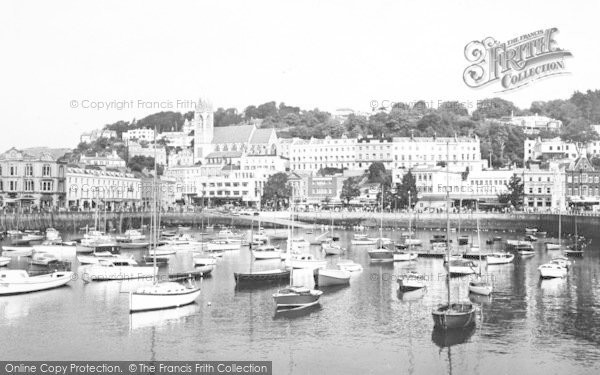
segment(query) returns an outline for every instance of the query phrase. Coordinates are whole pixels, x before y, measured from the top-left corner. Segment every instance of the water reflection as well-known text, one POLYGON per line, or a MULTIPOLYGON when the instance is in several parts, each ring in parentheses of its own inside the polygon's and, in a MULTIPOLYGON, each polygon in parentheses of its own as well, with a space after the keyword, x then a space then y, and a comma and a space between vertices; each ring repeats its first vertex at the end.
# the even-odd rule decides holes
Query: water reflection
POLYGON ((316 304, 308 307, 297 309, 299 308, 283 309, 275 309, 275 313, 273 319, 294 319, 307 316, 317 312, 322 309, 321 303, 316 304))
POLYGON ((177 308, 164 310, 132 313, 129 317, 130 325, 130 330, 135 330, 143 328, 154 327, 158 328, 167 326, 168 325, 178 324, 187 317, 197 314, 200 310, 200 307, 196 302, 189 305, 177 308))
POLYGON ((476 326, 477 325, 473 324, 469 326, 462 329, 451 329, 447 330, 439 329, 433 329, 431 338, 435 345, 441 348, 448 348, 457 345, 464 344, 472 337, 476 330, 476 326))

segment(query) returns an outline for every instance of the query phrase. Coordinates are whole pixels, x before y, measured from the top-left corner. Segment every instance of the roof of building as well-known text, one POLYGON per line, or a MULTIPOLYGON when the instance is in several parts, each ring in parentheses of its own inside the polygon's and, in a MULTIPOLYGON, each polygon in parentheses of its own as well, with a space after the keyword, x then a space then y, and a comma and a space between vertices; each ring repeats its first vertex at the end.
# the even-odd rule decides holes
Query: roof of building
POLYGON ((242 152, 240 151, 216 151, 218 152, 213 152, 207 155, 206 157, 207 159, 212 158, 237 158, 242 156, 242 152))
POLYGON ((0 160, 40 160, 55 161, 63 157, 66 153, 72 151, 67 149, 54 149, 42 147, 25 149, 20 150, 13 147, 0 155, 0 160))
POLYGON ((270 139, 275 129, 271 128, 265 128, 263 129, 256 129, 252 135, 250 142, 252 144, 267 144, 270 139))
POLYGON ((249 142, 251 136, 254 129, 254 125, 233 125, 235 126, 214 127, 213 144, 242 143, 249 142))
POLYGON ((22 151, 34 156, 40 157, 44 154, 50 154, 53 158, 58 159, 62 157, 66 154, 72 151, 71 149, 63 148, 57 148, 39 147, 30 148, 22 149, 22 151))

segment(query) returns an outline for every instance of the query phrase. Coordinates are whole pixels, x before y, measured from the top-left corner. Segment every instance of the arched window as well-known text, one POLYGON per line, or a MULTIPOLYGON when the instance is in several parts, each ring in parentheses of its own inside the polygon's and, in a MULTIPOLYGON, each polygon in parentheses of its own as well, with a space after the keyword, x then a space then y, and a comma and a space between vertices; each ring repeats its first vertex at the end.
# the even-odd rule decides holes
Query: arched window
POLYGON ((51 168, 50 164, 44 164, 42 168, 42 176, 46 177, 50 176, 51 172, 51 168))

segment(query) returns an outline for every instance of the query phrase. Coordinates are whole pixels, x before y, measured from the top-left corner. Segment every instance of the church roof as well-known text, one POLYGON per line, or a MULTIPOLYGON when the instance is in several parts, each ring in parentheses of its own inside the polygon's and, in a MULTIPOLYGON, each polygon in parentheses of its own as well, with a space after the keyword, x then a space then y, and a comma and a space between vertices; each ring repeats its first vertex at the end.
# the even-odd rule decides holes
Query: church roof
POLYGON ((241 157, 242 153, 241 151, 216 151, 218 152, 213 152, 207 155, 206 158, 234 158, 241 157))
POLYGON ((269 141, 274 130, 273 128, 265 128, 263 129, 256 129, 251 138, 250 141, 251 144, 265 144, 269 141))
POLYGON ((251 137, 254 126, 252 125, 236 125, 234 126, 214 127, 213 144, 242 143, 249 142, 251 137))

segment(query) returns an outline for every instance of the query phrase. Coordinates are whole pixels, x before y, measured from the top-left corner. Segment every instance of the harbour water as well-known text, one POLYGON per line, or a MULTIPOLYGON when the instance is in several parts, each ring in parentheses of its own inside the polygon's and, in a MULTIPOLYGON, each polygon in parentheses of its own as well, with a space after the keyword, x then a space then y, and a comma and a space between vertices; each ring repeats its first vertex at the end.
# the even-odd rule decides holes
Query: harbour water
MULTIPOLYGON (((600 370, 600 239, 594 239, 583 258, 574 258, 567 278, 540 281, 537 267, 557 254, 545 250, 542 239, 535 244, 536 256, 526 259, 516 258, 513 264, 490 266, 483 271, 493 282, 495 290, 491 298, 468 296, 468 278, 452 278, 452 300, 472 301, 479 308, 476 327, 460 334, 440 334, 433 329, 431 309, 446 299, 445 273, 442 259, 420 258, 416 261, 390 264, 369 264, 367 248, 350 246, 352 231, 337 231, 348 250, 342 257, 327 257, 330 268, 341 258, 348 258, 363 265, 364 270, 352 277, 349 287, 325 289, 319 305, 303 312, 275 314, 272 295, 279 287, 273 286, 251 289, 236 289, 232 272, 275 268, 281 264, 277 260, 252 262, 248 248, 226 252, 211 275, 202 281, 202 293, 196 304, 177 309, 133 314, 128 313, 128 291, 135 289, 141 282, 119 281, 83 283, 80 279, 63 288, 37 293, 0 298, 0 360, 272 360, 274 374, 378 374, 545 373, 597 374, 600 370), (397 277, 412 269, 428 276, 428 287, 423 291, 398 294, 397 277)), ((181 252, 174 256, 168 267, 172 273, 192 267, 192 252, 181 252)), ((294 284, 313 285, 312 272, 302 270, 294 272, 294 284)), ((523 234, 487 231, 481 237, 501 236, 505 239, 520 238, 523 234)), ((429 238, 437 231, 421 231, 416 234, 429 248, 429 238)), ((15 259, 9 267, 27 268, 27 258, 15 259)), ((311 252, 322 258, 319 246, 311 246, 311 252)), ((132 250, 132 254, 140 260, 145 250, 132 250)), ((400 233, 389 231, 384 236, 396 239, 400 233)), ((482 248, 505 246, 498 242, 482 248)))

